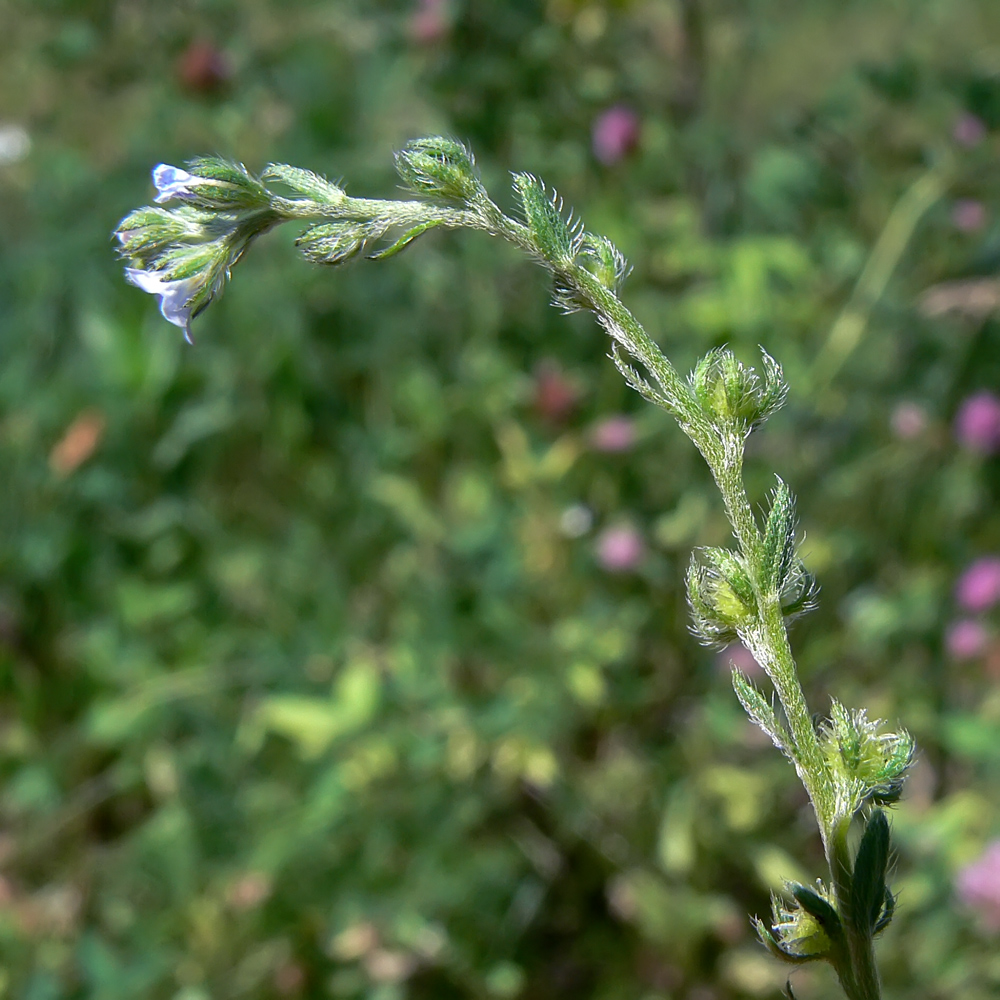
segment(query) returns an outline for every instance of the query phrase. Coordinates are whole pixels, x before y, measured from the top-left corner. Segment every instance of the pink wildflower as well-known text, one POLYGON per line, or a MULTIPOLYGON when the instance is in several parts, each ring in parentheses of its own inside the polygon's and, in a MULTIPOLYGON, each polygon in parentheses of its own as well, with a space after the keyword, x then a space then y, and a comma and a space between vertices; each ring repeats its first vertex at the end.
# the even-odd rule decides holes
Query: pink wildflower
POLYGON ((450 22, 448 17, 446 0, 419 0, 417 8, 410 18, 408 32, 411 39, 418 44, 432 44, 442 40, 448 35, 450 28, 450 22))
POLYGON ((734 642, 719 652, 717 656, 717 663, 720 669, 728 673, 734 667, 749 676, 759 675, 763 673, 763 669, 750 650, 740 642, 734 642))
POLYGON ((954 125, 952 135, 955 142, 963 147, 972 148, 979 144, 985 136, 987 130, 982 120, 973 114, 964 113, 959 116, 954 125))
POLYGON ((896 436, 903 440, 911 440, 921 435, 927 426, 927 415, 923 408, 914 402, 905 401, 898 404, 893 411, 890 420, 892 429, 896 436))
POLYGON ((969 565, 957 582, 955 593, 956 602, 965 610, 971 612, 981 612, 987 610, 1000 602, 1000 556, 986 556, 975 561, 969 565))
POLYGON ((985 651, 987 642, 987 634, 985 628, 980 622, 970 619, 962 619, 951 624, 947 630, 945 638, 945 646, 950 656, 957 660, 966 660, 978 658, 985 651))
POLYGON ((536 369, 534 389, 534 407, 539 416, 549 423, 558 424, 567 419, 575 408, 579 395, 579 388, 564 372, 557 362, 548 359, 541 362, 536 369))
POLYGON ((985 927, 991 931, 1000 932, 1000 839, 988 845, 979 859, 959 871, 955 883, 958 896, 962 903, 978 912, 985 927))
POLYGON ((986 454, 993 454, 1000 450, 1000 398, 988 391, 982 391, 966 398, 960 408, 955 420, 955 434, 960 444, 970 450, 986 454))
POLYGON ((590 444, 596 451, 614 453, 627 451, 633 446, 635 439, 635 429, 633 421, 624 415, 615 415, 599 421, 590 429, 590 444))
POLYGON ((640 135, 640 123, 637 114, 625 105, 615 105, 602 113, 594 121, 592 131, 592 150, 597 160, 608 167, 618 163, 637 147, 640 135))
POLYGON ((645 547, 642 537, 634 528, 625 525, 605 529, 597 539, 596 552, 598 561, 603 568, 610 572, 625 572, 635 569, 644 557, 645 547))
POLYGON ((968 233, 976 231, 982 228, 986 221, 986 207, 982 202, 974 199, 959 199, 954 204, 952 210, 952 222, 959 231, 968 233))

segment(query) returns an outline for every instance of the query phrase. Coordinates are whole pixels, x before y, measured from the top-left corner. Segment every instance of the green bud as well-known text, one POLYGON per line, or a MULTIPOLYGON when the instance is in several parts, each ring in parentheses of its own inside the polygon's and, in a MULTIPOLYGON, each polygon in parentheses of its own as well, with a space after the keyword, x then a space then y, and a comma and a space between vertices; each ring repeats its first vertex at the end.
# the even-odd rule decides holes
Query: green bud
POLYGON ((430 137, 411 141, 395 155, 396 168, 405 185, 415 193, 440 197, 468 203, 485 197, 485 190, 479 180, 471 151, 461 143, 445 137, 430 137))
POLYGON ((554 194, 550 195, 540 181, 531 174, 515 173, 513 177, 513 186, 520 200, 526 223, 532 235, 540 257, 547 263, 556 267, 569 267, 580 250, 583 238, 578 227, 563 217, 561 200, 554 194))
POLYGON ((174 245, 163 251, 156 259, 157 270, 161 271, 166 280, 182 280, 213 269, 226 259, 228 250, 225 241, 217 240, 199 244, 183 245, 174 245))
POLYGON ((867 801, 880 805, 896 802, 902 791, 906 773, 912 762, 915 746, 912 736, 906 731, 882 733, 883 720, 869 720, 864 710, 851 711, 835 700, 832 705, 830 718, 823 726, 820 733, 821 746, 835 781, 842 791, 840 798, 848 819, 867 801))
POLYGON ((298 194, 312 201, 328 206, 339 204, 347 197, 344 190, 312 171, 284 164, 270 163, 265 168, 261 175, 264 180, 278 180, 298 194))
POLYGON ((716 548, 701 548, 693 553, 687 576, 688 601, 692 612, 694 634, 706 645, 723 645, 737 638, 739 628, 749 623, 756 611, 756 600, 750 576, 741 558, 728 550, 716 548))
POLYGON ((627 261, 619 249, 606 237, 584 233, 582 239, 582 249, 585 256, 585 263, 601 284, 610 291, 617 293, 624 279, 630 270, 627 261))
POLYGON ((787 389, 780 366, 762 350, 763 379, 755 369, 744 366, 729 349, 719 348, 711 351, 697 364, 690 379, 697 399, 709 419, 718 426, 746 433, 761 423, 784 403, 787 389))
POLYGON ((307 258, 313 262, 332 265, 341 264, 359 254, 368 242, 383 235, 389 224, 383 221, 359 222, 345 220, 336 222, 322 223, 310 226, 296 239, 296 244, 307 258))
POLYGON ((789 890, 793 895, 793 902, 787 903, 778 896, 772 896, 772 924, 769 930, 758 917, 754 920, 754 925, 761 942, 777 957, 794 964, 831 958, 837 938, 842 934, 841 922, 824 888, 820 885, 818 893, 796 883, 787 883, 789 890))
POLYGON ((200 157, 188 162, 186 172, 161 163, 154 171, 153 178, 159 192, 158 204, 176 198, 200 208, 216 210, 252 210, 269 207, 272 198, 263 184, 249 173, 243 165, 217 157, 200 157))

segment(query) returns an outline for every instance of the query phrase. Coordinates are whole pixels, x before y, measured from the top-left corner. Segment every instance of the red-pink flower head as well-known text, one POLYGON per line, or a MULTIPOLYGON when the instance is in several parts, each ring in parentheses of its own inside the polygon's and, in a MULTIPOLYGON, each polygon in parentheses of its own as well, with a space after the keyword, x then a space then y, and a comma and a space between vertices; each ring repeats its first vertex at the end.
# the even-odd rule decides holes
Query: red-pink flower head
POLYGON ((596 552, 598 561, 603 568, 611 572, 625 572, 635 569, 645 556, 645 546, 641 535, 632 526, 622 525, 604 530, 597 539, 596 552))
POLYGON ((977 231, 983 227, 986 221, 986 207, 981 201, 974 199, 958 199, 952 207, 952 222, 959 231, 968 233, 977 231))
POLYGON ((979 144, 985 136, 987 127, 979 117, 969 113, 963 113, 957 119, 954 125, 952 135, 955 142, 966 148, 972 148, 979 144))
POLYGON ((984 926, 991 931, 1000 932, 1000 839, 988 845, 979 859, 959 871, 955 883, 958 896, 963 904, 978 912, 984 926))
POLYGON ((635 441, 635 426, 631 419, 623 415, 614 415, 599 421, 590 429, 590 442, 595 451, 614 453, 628 451, 633 445, 635 441))
POLYGON ((592 131, 592 150, 597 160, 607 166, 614 165, 623 159, 637 147, 640 136, 640 121, 635 112, 625 105, 616 105, 602 112, 594 121, 592 131))
POLYGON ((986 649, 988 638, 986 630, 980 622, 970 619, 964 619, 953 623, 948 627, 945 637, 945 645, 948 653, 954 660, 967 660, 974 659, 982 655, 986 649))
POLYGON ((960 444, 972 451, 988 454, 993 454, 1000 450, 1000 398, 988 391, 982 391, 967 398, 961 405, 955 420, 955 435, 960 444))
POLYGON ((965 610, 973 613, 986 611, 1000 602, 1000 556, 985 556, 971 563, 963 573, 956 584, 955 596, 957 604, 965 610))

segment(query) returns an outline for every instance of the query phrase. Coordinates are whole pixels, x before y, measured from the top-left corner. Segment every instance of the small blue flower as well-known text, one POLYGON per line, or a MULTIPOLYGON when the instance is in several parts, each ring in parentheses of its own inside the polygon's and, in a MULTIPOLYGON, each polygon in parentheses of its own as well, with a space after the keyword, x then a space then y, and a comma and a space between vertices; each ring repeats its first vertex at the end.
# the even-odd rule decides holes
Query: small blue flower
POLYGON ((172 281, 163 279, 160 272, 130 268, 126 268, 125 273, 128 281, 142 290, 158 297, 161 313, 166 320, 183 329, 186 342, 192 343, 190 327, 194 299, 204 286, 204 276, 198 273, 187 278, 172 281))
POLYGON ((190 182, 197 179, 185 169, 162 163, 153 168, 152 178, 158 194, 154 201, 158 204, 163 204, 175 198, 190 198, 193 194, 189 186, 190 182))

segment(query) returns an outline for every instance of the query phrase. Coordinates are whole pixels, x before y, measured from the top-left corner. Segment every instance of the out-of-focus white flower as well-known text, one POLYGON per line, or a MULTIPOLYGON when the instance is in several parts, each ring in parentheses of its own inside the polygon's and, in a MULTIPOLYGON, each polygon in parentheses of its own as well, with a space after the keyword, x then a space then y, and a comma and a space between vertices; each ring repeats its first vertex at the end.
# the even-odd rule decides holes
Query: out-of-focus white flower
POLYGON ((195 177, 184 169, 163 163, 156 165, 152 172, 153 182, 158 192, 155 202, 160 205, 176 198, 184 198, 192 195, 189 185, 195 177))
POLYGON ((196 274, 190 277, 171 281, 162 279, 161 273, 126 267, 125 272, 128 281, 142 290, 158 297, 161 313, 166 320, 183 329, 186 342, 192 343, 190 328, 192 313, 192 300, 203 287, 205 278, 202 274, 196 274))
POLYGON ((31 147, 31 139, 27 131, 21 125, 0 125, 0 165, 12 164, 18 162, 26 157, 31 147))

